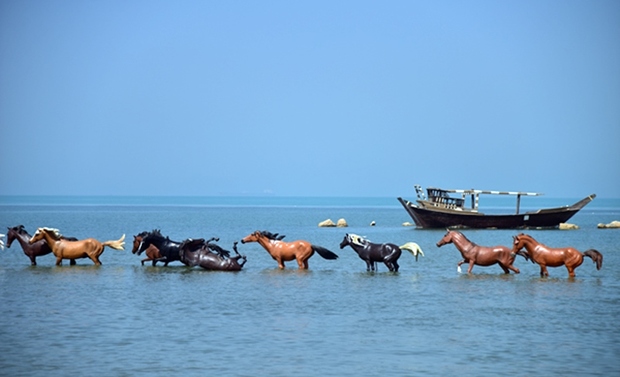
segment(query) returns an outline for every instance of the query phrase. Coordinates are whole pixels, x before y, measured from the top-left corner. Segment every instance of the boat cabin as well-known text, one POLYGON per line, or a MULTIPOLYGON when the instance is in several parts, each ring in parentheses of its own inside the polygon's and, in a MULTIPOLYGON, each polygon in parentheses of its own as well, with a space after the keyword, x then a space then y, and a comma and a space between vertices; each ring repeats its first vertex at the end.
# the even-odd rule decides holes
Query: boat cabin
POLYGON ((415 188, 419 203, 425 207, 429 206, 449 210, 474 212, 478 212, 480 194, 503 195, 514 195, 517 197, 516 214, 519 214, 521 196, 538 196, 542 195, 541 193, 521 192, 490 191, 470 189, 469 190, 459 189, 441 189, 431 187, 427 188, 427 196, 420 185, 415 185, 415 188), (470 206, 466 208, 466 198, 470 196, 470 206), (454 197, 449 195, 452 194, 461 194, 461 197, 454 197))

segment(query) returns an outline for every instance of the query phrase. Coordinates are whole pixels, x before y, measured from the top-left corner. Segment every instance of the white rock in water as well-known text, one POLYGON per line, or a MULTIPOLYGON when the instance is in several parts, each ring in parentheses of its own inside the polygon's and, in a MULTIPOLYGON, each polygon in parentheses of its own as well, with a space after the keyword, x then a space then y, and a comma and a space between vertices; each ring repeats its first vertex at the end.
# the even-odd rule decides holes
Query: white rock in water
POLYGON ((342 218, 338 220, 336 226, 339 227, 348 227, 348 225, 345 219, 343 218, 342 218))
POLYGON ((602 228, 600 229, 609 228, 620 228, 620 221, 615 220, 607 224, 599 223, 597 226, 597 228, 602 228))
POLYGON ((318 224, 319 227, 334 227, 337 225, 330 219, 326 219, 318 224))
POLYGON ((560 223, 559 225, 559 229, 562 230, 568 230, 575 229, 579 229, 579 226, 575 225, 576 224, 564 223, 560 223))

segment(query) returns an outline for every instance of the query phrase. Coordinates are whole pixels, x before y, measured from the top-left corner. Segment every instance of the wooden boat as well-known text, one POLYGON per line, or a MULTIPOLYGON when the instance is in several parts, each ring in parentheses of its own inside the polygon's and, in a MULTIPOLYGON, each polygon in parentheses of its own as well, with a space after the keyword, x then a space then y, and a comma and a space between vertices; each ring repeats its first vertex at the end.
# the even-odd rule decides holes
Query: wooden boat
POLYGON ((398 199, 415 223, 418 228, 491 228, 506 229, 529 228, 553 228, 567 221, 587 204, 595 198, 595 194, 590 195, 570 206, 542 209, 520 213, 520 202, 522 196, 541 196, 541 193, 492 191, 476 190, 451 190, 435 188, 427 188, 427 195, 425 195, 420 185, 415 185, 417 199, 415 203, 406 200, 400 197, 398 199), (480 194, 499 195, 511 195, 516 196, 516 212, 512 214, 486 214, 478 211, 480 194), (466 207, 466 200, 469 196, 472 205, 466 207), (460 194, 460 197, 451 196, 450 194, 460 194))

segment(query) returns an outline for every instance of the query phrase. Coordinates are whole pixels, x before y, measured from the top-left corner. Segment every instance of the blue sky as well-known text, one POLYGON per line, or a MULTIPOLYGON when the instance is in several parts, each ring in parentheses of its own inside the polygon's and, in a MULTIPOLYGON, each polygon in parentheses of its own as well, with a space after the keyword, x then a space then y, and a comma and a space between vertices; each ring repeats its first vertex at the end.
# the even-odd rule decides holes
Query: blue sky
POLYGON ((620 197, 620 2, 616 1, 206 1, 3 1, 0 7, 0 195, 267 195, 290 196, 413 196, 413 185, 544 192, 547 197, 579 198, 595 192, 601 197, 620 197))

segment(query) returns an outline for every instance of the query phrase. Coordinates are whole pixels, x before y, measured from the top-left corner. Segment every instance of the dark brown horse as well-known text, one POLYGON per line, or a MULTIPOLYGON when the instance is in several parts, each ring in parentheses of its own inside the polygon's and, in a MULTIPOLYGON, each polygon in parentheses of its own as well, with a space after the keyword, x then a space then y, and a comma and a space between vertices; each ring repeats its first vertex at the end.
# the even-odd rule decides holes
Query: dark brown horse
POLYGON ((300 240, 289 242, 280 241, 285 236, 278 236, 266 231, 256 231, 241 240, 242 243, 256 242, 260 244, 272 257, 277 262, 280 269, 285 269, 284 262, 289 261, 296 260, 300 269, 308 269, 308 259, 313 255, 315 251, 323 258, 333 260, 339 258, 336 254, 322 247, 310 243, 306 241, 300 240))
POLYGON ((487 266, 499 264, 505 274, 509 274, 509 269, 516 273, 520 273, 519 269, 513 265, 517 253, 512 253, 508 247, 502 246, 494 246, 492 247, 480 246, 470 241, 461 233, 457 231, 452 231, 448 230, 441 240, 437 244, 437 248, 452 242, 460 252, 463 258, 457 265, 457 269, 460 274, 462 263, 469 263, 468 273, 471 273, 474 265, 487 266))
POLYGON ((156 247, 159 252, 158 254, 153 251, 153 257, 150 259, 146 259, 143 261, 152 260, 154 267, 158 261, 164 262, 164 266, 168 266, 169 263, 175 261, 180 261, 179 250, 180 242, 170 240, 170 237, 164 237, 158 229, 152 231, 145 234, 142 239, 138 247, 137 254, 139 255, 152 246, 156 247))
POLYGON ((63 239, 58 229, 48 228, 38 228, 34 235, 28 242, 32 244, 42 239, 45 239, 56 257, 56 266, 62 265, 62 259, 70 259, 89 258, 97 265, 101 265, 99 257, 103 252, 106 246, 118 250, 124 250, 124 235, 118 240, 105 241, 103 243, 93 238, 76 241, 68 241, 63 239))
POLYGON ((144 250, 139 252, 140 245, 145 236, 150 232, 144 231, 139 234, 134 236, 132 251, 133 254, 137 254, 140 255, 143 251, 148 258, 141 259, 141 264, 144 265, 144 262, 152 261, 152 266, 156 266, 157 261, 165 261, 166 259, 160 252, 158 248, 155 245, 151 244, 144 250))
POLYGON ((189 239, 181 243, 180 248, 180 258, 181 262, 190 267, 199 266, 207 270, 226 271, 240 271, 246 262, 246 257, 239 254, 237 248, 237 242, 234 242, 233 249, 236 255, 232 257, 226 257, 223 255, 230 255, 230 252, 222 249, 218 245, 211 243, 214 239, 207 241, 203 239, 189 239), (212 249, 218 250, 214 253, 212 249), (242 259, 241 263, 238 262, 242 259))
MULTIPOLYGON (((30 260, 32 266, 37 266, 36 257, 46 255, 52 253, 52 250, 44 239, 38 241, 33 244, 29 243, 31 236, 25 229, 23 225, 19 225, 8 229, 7 236, 7 249, 12 245, 13 241, 17 239, 25 254, 30 260)), ((71 237, 63 237, 62 238, 69 241, 77 241, 77 238, 71 237)), ((70 259, 70 265, 75 265, 76 263, 75 259, 70 259)))
POLYGON ((563 265, 567 268, 569 277, 575 277, 575 269, 582 264, 585 256, 591 258, 596 265, 597 270, 601 270, 603 259, 603 255, 596 250, 590 249, 582 253, 572 247, 552 248, 546 246, 540 243, 530 236, 522 233, 513 237, 514 241, 512 251, 517 252, 525 248, 529 257, 540 266, 540 273, 541 277, 548 277, 547 267, 558 267, 563 265))

